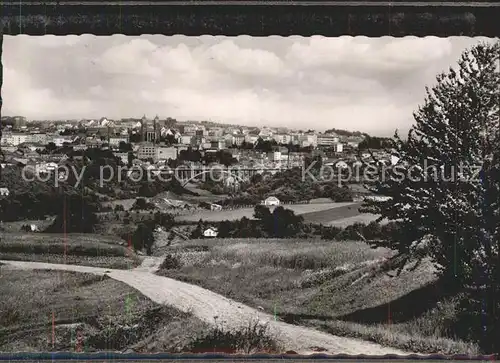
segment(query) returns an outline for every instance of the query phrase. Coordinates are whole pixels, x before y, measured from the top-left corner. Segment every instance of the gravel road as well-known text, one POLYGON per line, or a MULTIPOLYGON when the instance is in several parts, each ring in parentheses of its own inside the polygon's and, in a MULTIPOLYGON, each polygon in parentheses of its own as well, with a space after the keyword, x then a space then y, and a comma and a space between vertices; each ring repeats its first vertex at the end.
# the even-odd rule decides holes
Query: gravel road
POLYGON ((133 270, 119 270, 73 265, 56 264, 0 260, 1 268, 10 268, 71 271, 101 275, 107 275, 136 289, 156 303, 170 305, 182 311, 189 312, 208 323, 223 322, 226 328, 237 328, 257 320, 263 323, 268 323, 270 329, 278 339, 282 341, 285 350, 292 350, 300 354, 311 354, 320 351, 325 354, 378 355, 392 354, 407 355, 413 353, 386 347, 373 343, 357 339, 335 336, 309 328, 297 326, 274 320, 274 317, 259 310, 244 305, 208 290, 200 287, 165 277, 158 276, 153 273, 161 263, 161 259, 155 258, 146 258, 141 266, 133 270))

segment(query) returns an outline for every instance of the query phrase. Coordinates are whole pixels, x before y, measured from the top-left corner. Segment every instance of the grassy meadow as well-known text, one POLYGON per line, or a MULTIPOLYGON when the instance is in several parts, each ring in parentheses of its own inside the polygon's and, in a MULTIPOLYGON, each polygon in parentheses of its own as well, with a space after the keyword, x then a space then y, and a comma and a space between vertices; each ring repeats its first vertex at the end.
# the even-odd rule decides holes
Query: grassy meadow
POLYGON ((140 264, 140 259, 134 252, 125 246, 119 245, 124 242, 116 237, 91 234, 69 234, 65 237, 61 234, 32 233, 24 232, 18 232, 16 233, 3 233, 0 245, 0 259, 7 260, 16 260, 53 263, 64 263, 100 267, 123 269, 127 269, 132 268, 140 264))
MULTIPOLYGON (((194 213, 176 217, 176 220, 196 222, 201 219, 205 221, 217 222, 225 220, 236 220, 245 217, 253 220, 254 207, 249 208, 240 208, 232 210, 214 211, 202 210, 204 211, 198 211, 194 213)), ((353 209, 358 213, 354 203, 349 202, 343 203, 338 203, 330 202, 328 203, 294 204, 284 204, 283 207, 291 210, 298 214, 303 215, 307 221, 313 223, 314 215, 311 217, 311 221, 309 221, 308 215, 318 212, 327 211, 331 211, 328 213, 333 215, 332 221, 335 218, 336 214, 332 211, 338 209, 345 212, 344 208, 354 205, 353 209)), ((339 215, 345 215, 345 213, 339 212, 339 215)))
POLYGON ((119 351, 146 353, 173 352, 201 352, 252 353, 256 351, 279 352, 279 345, 265 328, 257 328, 251 324, 239 331, 229 331, 219 326, 211 327, 189 313, 181 312, 172 307, 158 305, 126 285, 104 276, 61 271, 30 271, 9 269, 2 267, 0 271, 0 351, 5 352, 74 351, 78 352, 119 351))
POLYGON ((310 325, 335 334, 362 338, 398 348, 425 353, 478 353, 475 345, 459 341, 451 335, 449 326, 453 321, 454 302, 444 300, 438 307, 433 304, 438 298, 440 293, 431 263, 424 262, 413 271, 406 267, 398 278, 391 277, 397 269, 390 258, 395 253, 383 248, 373 249, 363 242, 287 239, 204 239, 185 241, 167 248, 169 256, 159 274, 198 285, 254 307, 260 307, 283 321, 304 325, 310 325))

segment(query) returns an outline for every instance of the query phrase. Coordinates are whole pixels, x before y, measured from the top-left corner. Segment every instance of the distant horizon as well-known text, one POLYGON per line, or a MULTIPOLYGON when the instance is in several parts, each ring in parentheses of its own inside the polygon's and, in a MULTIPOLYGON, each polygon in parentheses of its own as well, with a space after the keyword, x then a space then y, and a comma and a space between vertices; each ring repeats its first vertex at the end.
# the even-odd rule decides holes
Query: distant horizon
MULTIPOLYGON (((230 124, 219 121, 201 120, 179 120, 170 116, 162 117, 158 116, 160 120, 164 120, 168 118, 174 119, 178 122, 185 123, 201 123, 205 122, 220 125, 249 128, 256 128, 260 129, 264 128, 277 129, 281 128, 290 130, 291 131, 300 131, 298 130, 306 131, 311 130, 322 133, 326 131, 334 129, 354 133, 360 132, 359 133, 371 135, 367 131, 332 127, 327 129, 322 130, 307 128, 292 128, 284 126, 268 126, 264 125, 262 126, 238 124, 230 124)), ((26 119, 27 123, 34 122, 75 122, 95 120, 96 121, 104 118, 111 121, 134 120, 141 120, 143 117, 130 117, 114 118, 103 116, 96 118, 88 118, 58 119, 26 119)), ((2 115, 2 117, 24 117, 23 115, 2 115)), ((152 120, 157 116, 150 117, 146 115, 147 120, 152 120)), ((393 135, 381 136, 379 137, 392 137, 393 135)))
POLYGON ((343 36, 338 38, 314 37, 248 37, 200 36, 196 37, 148 35, 133 37, 118 35, 102 37, 87 34, 80 36, 3 36, 3 113, 20 115, 38 120, 98 119, 105 115, 111 119, 123 119, 135 114, 167 115, 180 121, 212 120, 216 123, 260 127, 266 126, 323 131, 331 128, 360 131, 375 136, 392 136, 397 128, 403 136, 414 123, 413 113, 425 100, 425 86, 433 87, 438 74, 455 66, 462 52, 480 41, 492 41, 488 38, 451 37, 445 38, 430 37, 376 38, 343 36))

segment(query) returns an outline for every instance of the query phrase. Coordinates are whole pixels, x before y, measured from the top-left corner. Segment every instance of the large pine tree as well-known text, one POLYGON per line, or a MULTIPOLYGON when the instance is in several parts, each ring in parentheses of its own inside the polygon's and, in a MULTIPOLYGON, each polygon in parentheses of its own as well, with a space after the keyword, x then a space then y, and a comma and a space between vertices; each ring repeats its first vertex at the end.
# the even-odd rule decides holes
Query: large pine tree
MULTIPOLYGON (((392 245, 402 254, 411 257, 424 250, 430 256, 447 282, 457 288, 472 287, 477 291, 484 291, 484 298, 488 296, 490 331, 489 336, 496 336, 492 329, 499 320, 494 315, 495 306, 498 310, 495 314, 500 315, 498 298, 500 233, 499 226, 500 145, 499 130, 500 81, 500 42, 479 44, 463 53, 457 67, 437 76, 437 84, 427 91, 427 96, 423 105, 414 113, 415 123, 405 141, 395 134, 392 152, 400 161, 391 170, 379 175, 379 180, 371 187, 374 192, 391 198, 384 201, 367 201, 363 209, 379 214, 390 220, 398 220, 403 232, 392 245)), ((484 306, 476 294, 476 305, 484 306)))

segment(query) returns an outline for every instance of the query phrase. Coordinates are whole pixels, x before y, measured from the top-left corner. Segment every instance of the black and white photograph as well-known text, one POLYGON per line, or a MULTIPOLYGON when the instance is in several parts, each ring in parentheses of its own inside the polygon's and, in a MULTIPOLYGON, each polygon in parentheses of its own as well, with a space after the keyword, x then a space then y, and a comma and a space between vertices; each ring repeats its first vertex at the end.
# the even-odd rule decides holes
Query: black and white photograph
POLYGON ((248 36, 120 35, 105 36, 85 35, 3 36, 3 71, 0 155, 0 352, 71 352, 276 354, 423 355, 435 354, 476 356, 500 353, 500 40, 483 37, 248 36))

